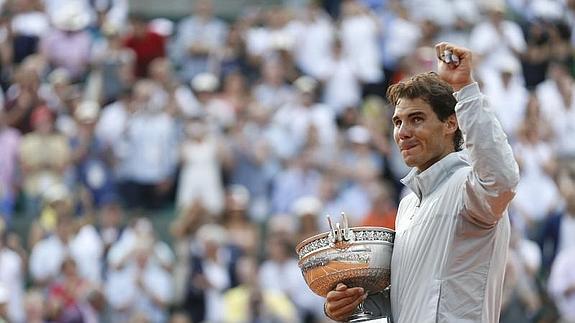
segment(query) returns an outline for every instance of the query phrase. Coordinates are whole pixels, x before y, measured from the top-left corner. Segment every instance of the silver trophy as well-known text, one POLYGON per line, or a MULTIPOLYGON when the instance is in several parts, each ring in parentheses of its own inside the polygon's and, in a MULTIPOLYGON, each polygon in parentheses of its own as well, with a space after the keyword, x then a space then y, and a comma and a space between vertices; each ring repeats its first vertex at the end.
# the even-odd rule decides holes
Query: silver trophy
MULTIPOLYGON (((329 232, 321 233, 311 237, 299 243, 296 248, 299 259, 299 266, 306 282, 312 291, 320 296, 324 297, 340 283, 343 283, 349 287, 361 287, 370 295, 383 292, 390 286, 390 268, 395 232, 390 229, 379 227, 359 227, 349 228, 346 216, 342 213, 343 224, 337 223, 333 225, 331 219, 327 216, 330 228, 329 232)), ((379 322, 392 323, 391 314, 388 309, 382 314, 375 315, 366 309, 362 302, 347 322, 379 322)))

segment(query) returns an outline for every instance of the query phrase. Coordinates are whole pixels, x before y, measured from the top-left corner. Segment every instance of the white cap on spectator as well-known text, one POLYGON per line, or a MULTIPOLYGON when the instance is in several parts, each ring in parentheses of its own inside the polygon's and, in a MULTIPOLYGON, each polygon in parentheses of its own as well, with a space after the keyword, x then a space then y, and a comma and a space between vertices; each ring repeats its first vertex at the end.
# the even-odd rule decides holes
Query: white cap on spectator
POLYGON ((270 45, 273 49, 280 50, 289 50, 293 47, 293 43, 292 39, 288 36, 282 33, 279 33, 272 36, 270 41, 270 45))
POLYGON ((274 233, 282 233, 280 232, 291 234, 296 234, 296 224, 293 217, 286 214, 278 214, 271 217, 268 223, 269 232, 273 234, 274 233))
POLYGON ((51 84, 66 84, 70 83, 71 78, 69 73, 66 69, 62 68, 56 68, 48 75, 48 79, 51 84))
POLYGON ((371 136, 369 132, 365 127, 361 126, 354 126, 347 130, 347 136, 350 142, 358 144, 366 144, 370 142, 371 136))
POLYGON ((295 80, 293 84, 298 91, 305 93, 310 93, 316 90, 318 83, 315 79, 309 76, 301 76, 295 80))
POLYGON ((46 203, 53 203, 59 201, 68 201, 70 198, 70 192, 68 188, 63 184, 58 183, 49 187, 44 193, 43 196, 43 201, 46 203))
POLYGON ((209 223, 210 224, 205 224, 200 227, 196 233, 196 239, 202 243, 213 242, 219 245, 224 245, 227 241, 227 235, 228 233, 226 229, 220 225, 209 223))
POLYGON ((295 201, 292 208, 294 213, 298 216, 311 215, 319 215, 322 209, 322 203, 317 197, 313 196, 305 196, 300 198, 295 201))
POLYGON ((494 12, 505 13, 506 9, 506 5, 504 1, 505 0, 488 0, 481 3, 484 10, 490 12, 494 12))
POLYGON ((156 33, 160 35, 165 37, 169 37, 173 34, 174 28, 174 23, 171 21, 165 18, 157 18, 152 20, 151 20, 149 24, 149 28, 156 33))
POLYGON ((243 209, 241 210, 247 209, 250 201, 250 194, 248 190, 245 186, 241 185, 234 184, 229 186, 227 190, 228 192, 228 209, 232 210, 239 209, 243 209))
POLYGON ((504 55, 499 58, 499 60, 497 64, 498 70, 502 73, 507 73, 514 74, 518 73, 521 69, 520 64, 516 58, 510 55, 504 55))
POLYGON ((60 9, 57 14, 52 17, 52 21, 55 27, 61 30, 66 31, 77 31, 81 30, 85 28, 89 25, 91 19, 89 14, 82 5, 76 2, 69 2, 60 9))
POLYGON ((559 1, 543 0, 535 0, 530 3, 531 10, 536 17, 543 19, 553 20, 560 19, 563 14, 563 9, 561 4, 559 1))
POLYGON ((219 84, 219 80, 214 74, 210 73, 202 73, 195 75, 191 82, 191 86, 194 91, 201 92, 214 92, 218 88, 219 84))
POLYGON ((100 107, 98 103, 94 101, 84 101, 79 104, 74 113, 75 118, 80 122, 85 123, 92 123, 96 121, 99 115, 100 107))
POLYGON ((475 23, 479 21, 481 17, 479 13, 478 6, 476 2, 472 0, 461 0, 452 2, 456 16, 470 23, 475 23))

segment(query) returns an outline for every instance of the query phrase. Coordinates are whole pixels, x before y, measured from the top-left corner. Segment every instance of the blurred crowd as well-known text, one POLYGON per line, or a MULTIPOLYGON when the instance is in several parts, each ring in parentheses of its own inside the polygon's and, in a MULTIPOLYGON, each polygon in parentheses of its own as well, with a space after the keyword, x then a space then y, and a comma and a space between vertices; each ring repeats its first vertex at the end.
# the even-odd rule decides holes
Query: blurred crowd
POLYGON ((510 210, 513 231, 504 289, 501 322, 575 322, 575 49, 575 0, 284 0, 279 6, 245 7, 232 19, 216 17, 212 0, 194 0, 178 20, 132 13, 127 0, 0 0, 0 301, 0 322, 20 323, 55 322, 148 322, 152 323, 229 322, 324 322, 323 299, 309 291, 298 267, 294 246, 305 238, 326 230, 325 213, 337 217, 344 211, 353 225, 393 227, 398 201, 406 192, 399 180, 408 172, 391 137, 390 117, 394 110, 385 100, 388 85, 414 74, 435 69, 434 43, 447 40, 474 50, 475 76, 506 132, 521 170, 521 181, 510 210), (169 229, 162 233, 155 224, 159 217, 169 217, 169 229), (26 232, 17 231, 15 223, 26 223, 26 232))

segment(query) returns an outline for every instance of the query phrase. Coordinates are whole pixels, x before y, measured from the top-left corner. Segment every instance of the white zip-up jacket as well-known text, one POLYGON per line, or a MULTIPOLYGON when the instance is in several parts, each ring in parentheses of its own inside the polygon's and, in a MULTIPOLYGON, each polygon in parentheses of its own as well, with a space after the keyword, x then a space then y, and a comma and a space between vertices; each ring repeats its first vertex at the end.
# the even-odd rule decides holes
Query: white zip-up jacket
POLYGON ((506 136, 477 84, 473 83, 453 94, 458 102, 455 108, 457 119, 465 141, 465 151, 451 153, 421 173, 414 169, 401 181, 413 191, 401 201, 396 222, 396 232, 391 269, 391 305, 395 323, 460 322, 484 322, 495 323, 499 321, 504 276, 510 232, 510 225, 506 209, 513 197, 519 178, 519 170, 506 136))

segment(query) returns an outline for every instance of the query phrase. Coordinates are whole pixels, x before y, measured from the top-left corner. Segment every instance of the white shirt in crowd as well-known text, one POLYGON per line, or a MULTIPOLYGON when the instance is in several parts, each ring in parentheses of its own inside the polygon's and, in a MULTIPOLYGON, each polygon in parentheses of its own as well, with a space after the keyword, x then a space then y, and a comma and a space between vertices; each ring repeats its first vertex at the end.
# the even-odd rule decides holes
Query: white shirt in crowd
POLYGON ((216 262, 208 260, 204 260, 202 263, 205 277, 211 286, 205 290, 206 304, 206 322, 221 322, 224 317, 224 311, 222 311, 223 305, 223 292, 230 287, 230 279, 227 266, 224 262, 216 262))
POLYGON ((72 257, 76 263, 81 276, 97 286, 101 283, 102 279, 101 274, 101 259, 103 252, 103 247, 101 239, 95 229, 92 225, 86 225, 73 237, 70 240, 68 244, 64 244, 55 233, 37 243, 32 249, 30 257, 30 274, 35 281, 49 281, 57 277, 61 271, 61 266, 63 262, 68 255, 72 257))
POLYGON ((369 83, 378 83, 383 77, 383 73, 381 67, 381 55, 379 45, 379 29, 375 19, 373 17, 364 14, 345 17, 342 21, 340 32, 341 36, 344 55, 349 58, 358 76, 362 82, 369 83))
POLYGON ((561 221, 559 235, 560 239, 559 243, 558 252, 569 249, 575 249, 575 216, 571 214, 565 213, 562 218, 561 221))
POLYGON ((323 100, 327 105, 334 110, 337 115, 343 113, 346 108, 359 106, 361 99, 361 85, 360 80, 350 60, 343 57, 333 57, 333 55, 329 55, 324 59, 327 68, 320 77, 325 81, 324 90, 324 95, 323 100))
POLYGON ((566 106, 563 100, 557 84, 554 80, 549 79, 538 85, 536 89, 536 94, 539 100, 541 107, 541 112, 544 116, 545 120, 551 125, 550 129, 554 130, 554 147, 557 153, 561 155, 566 155, 575 156, 575 141, 570 138, 575 138, 575 85, 571 84, 571 106, 566 106))
POLYGON ((290 298, 299 310, 303 309, 316 314, 316 317, 323 317, 323 304, 325 300, 311 291, 304 280, 296 259, 290 259, 283 262, 268 260, 264 261, 261 266, 259 272, 259 281, 263 290, 275 290, 280 291, 290 298))
POLYGON ((97 16, 96 11, 106 11, 104 18, 104 22, 116 28, 121 28, 126 25, 128 16, 129 0, 72 0, 74 1, 66 0, 42 0, 46 9, 45 10, 49 17, 55 17, 63 7, 71 3, 78 3, 81 7, 83 11, 89 13, 92 21, 96 21, 97 16))
POLYGON ((181 156, 182 164, 179 176, 179 183, 176 198, 176 204, 179 208, 184 209, 192 205, 196 200, 200 200, 203 206, 212 214, 218 214, 224 209, 224 188, 222 182, 218 149, 219 142, 214 137, 209 135, 204 137, 201 141, 189 140, 184 141, 181 146, 181 156))
POLYGON ((21 257, 17 253, 5 247, 0 247, 0 285, 5 288, 9 296, 7 304, 7 314, 10 321, 14 323, 24 323, 25 319, 24 308, 24 270, 21 257))
POLYGON ((575 285, 575 270, 572 269, 575 267, 575 247, 561 251, 555 259, 551 269, 551 273, 549 277, 548 284, 549 292, 555 301, 560 313, 562 319, 566 322, 575 322, 575 292, 571 292, 570 295, 566 295, 565 291, 569 288, 573 289, 575 285))
POLYGON ((254 56, 264 57, 268 57, 273 54, 276 50, 287 50, 288 52, 292 52, 295 46, 298 32, 297 24, 296 22, 292 22, 277 28, 272 28, 267 26, 261 27, 254 27, 249 29, 246 34, 246 45, 248 53, 254 56))
POLYGON ((49 20, 47 16, 44 12, 38 11, 27 11, 15 15, 12 19, 11 24, 12 32, 17 35, 33 36, 38 37, 42 37, 50 28, 50 24, 49 20))
MULTIPOLYGON (((113 268, 121 267, 122 264, 130 260, 130 255, 137 246, 139 242, 139 234, 129 227, 123 233, 119 241, 116 242, 110 249, 107 260, 109 265, 113 268)), ((153 246, 154 251, 152 257, 150 258, 150 262, 166 267, 172 266, 175 262, 175 255, 167 244, 162 241, 156 241, 153 246)))
POLYGON ((478 68, 479 75, 483 78, 490 74, 497 72, 500 60, 509 58, 515 60, 518 64, 519 62, 513 51, 523 53, 527 47, 523 33, 519 25, 512 21, 505 20, 500 24, 501 31, 500 33, 491 21, 485 21, 476 25, 473 29, 470 35, 470 47, 476 54, 484 56, 478 68))
POLYGON ((333 147, 337 138, 337 131, 335 121, 335 114, 324 104, 317 103, 307 107, 300 104, 289 104, 280 109, 274 117, 274 121, 286 128, 292 137, 298 147, 302 147, 306 141, 310 126, 314 126, 318 134, 320 144, 327 147, 333 147))
POLYGON ((512 203, 513 206, 519 208, 529 221, 541 221, 555 208, 560 199, 559 192, 555 183, 551 177, 547 174, 543 168, 545 164, 549 162, 553 156, 551 147, 542 140, 534 144, 517 143, 514 147, 514 152, 517 159, 521 161, 521 178, 516 190, 516 195, 512 203))
POLYGON ((158 111, 142 111, 134 114, 128 121, 123 144, 124 148, 120 154, 122 171, 125 172, 126 178, 139 183, 154 184, 166 179, 174 173, 177 161, 177 147, 176 143, 177 137, 175 123, 174 119, 166 112, 158 111))
POLYGON ((398 16, 392 16, 385 24, 385 28, 383 29, 384 37, 383 42, 384 63, 390 67, 393 67, 400 62, 401 59, 413 53, 417 49, 418 42, 421 37, 421 29, 415 22, 398 16))
POLYGON ((165 304, 169 303, 173 296, 173 287, 171 277, 169 273, 155 262, 148 262, 143 268, 139 267, 132 259, 123 269, 116 271, 111 271, 104 288, 107 299, 112 308, 111 320, 115 322, 119 322, 123 319, 128 319, 130 314, 139 313, 141 312, 149 318, 151 322, 156 323, 166 322, 167 318, 167 308, 160 306, 152 299, 156 299, 165 304), (141 280, 141 286, 137 281, 141 280))
POLYGON ((335 33, 335 29, 329 17, 319 13, 315 17, 301 23, 297 36, 297 41, 295 45, 294 52, 297 64, 302 70, 304 74, 309 75, 317 79, 322 79, 324 74, 330 70, 328 63, 326 58, 330 55, 335 33))
POLYGON ((525 110, 529 97, 529 93, 520 81, 516 77, 512 77, 509 83, 505 86, 499 73, 494 78, 484 81, 484 93, 489 99, 492 109, 501 123, 503 129, 510 139, 512 143, 515 139, 520 125, 524 118, 525 110))

